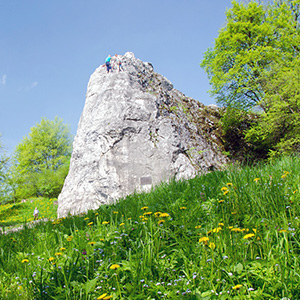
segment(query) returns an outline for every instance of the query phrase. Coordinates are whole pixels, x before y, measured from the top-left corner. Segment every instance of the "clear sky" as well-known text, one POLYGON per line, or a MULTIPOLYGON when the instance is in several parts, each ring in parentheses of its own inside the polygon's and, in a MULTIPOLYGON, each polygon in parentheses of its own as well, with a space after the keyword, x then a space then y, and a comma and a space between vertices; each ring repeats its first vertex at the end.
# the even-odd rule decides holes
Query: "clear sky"
POLYGON ((124 54, 129 51, 134 53, 137 58, 153 64, 155 71, 163 75, 171 81, 176 89, 193 98, 207 105, 215 102, 207 92, 210 88, 207 76, 199 65, 207 48, 212 47, 219 30, 225 25, 225 10, 232 7, 231 0, 110 0, 0 0, 0 132, 2 136, 0 140, 10 154, 24 136, 28 135, 31 128, 41 121, 42 117, 52 120, 57 116, 70 126, 72 135, 76 134, 78 122, 84 106, 86 90, 89 78, 96 68, 103 63, 108 54, 124 54))

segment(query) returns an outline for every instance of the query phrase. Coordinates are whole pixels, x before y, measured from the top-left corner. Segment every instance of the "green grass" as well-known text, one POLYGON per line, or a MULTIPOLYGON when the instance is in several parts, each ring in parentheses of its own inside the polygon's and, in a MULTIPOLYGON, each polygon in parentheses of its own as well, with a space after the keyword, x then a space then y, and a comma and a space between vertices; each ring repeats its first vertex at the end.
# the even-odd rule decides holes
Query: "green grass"
POLYGON ((299 231, 299 193, 300 159, 296 157, 286 157, 270 164, 253 167, 232 167, 225 171, 214 172, 186 181, 163 183, 150 193, 132 195, 111 206, 105 205, 84 215, 65 218, 37 225, 33 228, 26 228, 22 231, 1 236, 0 243, 0 287, 1 299, 107 299, 150 299, 300 299, 299 256, 300 252, 299 231))
POLYGON ((0 205, 0 226, 3 228, 10 229, 10 227, 25 223, 32 222, 33 220, 33 212, 35 207, 37 207, 39 211, 39 218, 42 219, 46 218, 51 219, 56 219, 57 215, 56 211, 58 206, 54 203, 57 199, 37 198, 32 198, 25 201, 27 202, 9 203, 11 204, 0 205))

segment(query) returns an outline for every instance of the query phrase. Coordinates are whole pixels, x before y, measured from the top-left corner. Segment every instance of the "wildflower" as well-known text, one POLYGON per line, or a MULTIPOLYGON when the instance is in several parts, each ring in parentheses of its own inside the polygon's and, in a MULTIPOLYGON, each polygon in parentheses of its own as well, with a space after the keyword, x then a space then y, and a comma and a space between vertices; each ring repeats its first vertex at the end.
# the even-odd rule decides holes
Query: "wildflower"
POLYGON ((85 217, 87 218, 84 218, 84 220, 89 220, 89 217, 85 217))
POLYGON ((160 217, 169 217, 169 214, 167 213, 162 213, 161 212, 160 217))
POLYGON ((207 245, 207 241, 210 239, 207 237, 203 237, 199 239, 199 243, 203 242, 206 246, 207 245))
POLYGON ((107 296, 102 299, 106 300, 111 299, 113 296, 107 296))
POLYGON ((142 210, 147 210, 148 208, 149 207, 145 206, 140 209, 142 210))
POLYGON ((121 222, 119 226, 122 226, 126 224, 123 222, 122 223, 121 222))
POLYGON ((97 300, 104 299, 106 297, 107 293, 105 293, 103 294, 97 298, 97 300))
POLYGON ((158 222, 158 226, 159 225, 165 222, 165 220, 159 220, 158 222))
POLYGON ((99 213, 95 213, 95 216, 99 215, 99 213))
POLYGON ((249 234, 247 234, 242 238, 244 239, 248 239, 256 235, 252 233, 249 234))
POLYGON ((53 257, 51 257, 47 260, 49 260, 49 262, 51 262, 56 258, 53 257))
POLYGON ((120 265, 116 264, 114 264, 110 266, 110 269, 114 270, 120 267, 120 265))
POLYGON ((142 215, 151 215, 153 213, 151 212, 146 212, 142 215))
POLYGON ((225 190, 227 191, 224 191, 223 195, 225 195, 229 193, 229 190, 225 190))
POLYGON ((180 210, 185 210, 187 208, 185 207, 180 207, 180 210))
POLYGON ((107 221, 103 221, 102 224, 105 225, 110 223, 107 221))
POLYGON ((253 180, 257 183, 260 179, 261 178, 256 178, 253 180))
POLYGON ((88 243, 88 244, 92 246, 96 244, 96 242, 92 241, 88 243))
POLYGON ((68 242, 72 241, 73 237, 71 236, 70 235, 67 239, 67 241, 70 241, 68 242))
POLYGON ((55 256, 61 256, 63 254, 61 252, 57 252, 56 251, 55 256))
POLYGON ((228 186, 232 186, 234 184, 230 183, 225 184, 228 186))
POLYGON ((156 212, 154 213, 155 217, 159 217, 161 214, 161 212, 156 212))
POLYGON ((231 231, 236 232, 242 232, 243 230, 239 228, 231 228, 231 231))
POLYGON ((238 214, 236 213, 238 212, 234 211, 230 213, 233 215, 238 214))
POLYGON ((288 231, 283 229, 278 231, 280 232, 278 233, 283 233, 288 231))
POLYGON ((65 251, 67 249, 63 247, 62 248, 61 246, 60 251, 65 251))
POLYGON ((92 222, 90 222, 89 221, 88 226, 90 226, 94 223, 92 222))
POLYGON ((22 263, 28 263, 30 261, 28 259, 24 259, 23 258, 22 263))
POLYGON ((194 227, 196 228, 194 229, 198 229, 202 227, 201 225, 198 225, 194 227))
POLYGON ((113 211, 114 214, 118 214, 118 211, 113 211))
POLYGON ((240 284, 235 285, 237 286, 232 287, 233 290, 236 290, 242 287, 244 285, 240 284))
POLYGON ((218 226, 224 226, 224 223, 218 223, 218 226))
POLYGON ((218 203, 223 203, 225 201, 223 200, 219 200, 218 203))
POLYGON ((214 250, 216 246, 215 247, 215 243, 211 242, 210 242, 208 246, 210 248, 213 250, 214 250))

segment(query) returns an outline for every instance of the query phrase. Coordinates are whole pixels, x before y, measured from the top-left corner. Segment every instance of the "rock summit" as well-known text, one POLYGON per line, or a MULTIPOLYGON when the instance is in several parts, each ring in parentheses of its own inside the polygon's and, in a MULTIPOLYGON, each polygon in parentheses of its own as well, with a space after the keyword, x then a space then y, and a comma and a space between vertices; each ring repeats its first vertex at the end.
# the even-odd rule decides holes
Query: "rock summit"
POLYGON ((97 68, 90 78, 87 89, 85 105, 78 125, 78 129, 74 140, 70 168, 61 193, 58 198, 58 217, 82 213, 92 209, 97 209, 100 205, 112 203, 118 199, 134 192, 148 191, 154 186, 171 178, 180 179, 190 178, 201 172, 206 172, 210 170, 220 169, 227 161, 226 157, 222 154, 222 145, 216 124, 219 119, 218 107, 212 106, 206 106, 175 89, 170 81, 163 76, 155 72, 151 63, 144 62, 136 58, 133 53, 128 52, 124 56, 119 55, 124 71, 119 73, 114 63, 114 56, 111 61, 113 68, 112 72, 107 73, 104 65, 97 68))

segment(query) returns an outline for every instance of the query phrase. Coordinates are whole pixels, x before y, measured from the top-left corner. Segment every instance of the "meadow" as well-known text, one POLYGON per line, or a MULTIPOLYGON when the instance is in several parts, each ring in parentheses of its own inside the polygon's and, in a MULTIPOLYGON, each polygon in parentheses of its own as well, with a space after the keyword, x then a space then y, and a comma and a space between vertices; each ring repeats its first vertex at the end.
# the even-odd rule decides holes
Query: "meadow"
MULTIPOLYGON (((192 180, 163 183, 149 193, 133 194, 112 205, 106 205, 82 215, 56 219, 52 214, 53 200, 43 200, 50 208, 43 215, 52 221, 38 223, 32 228, 28 225, 21 231, 0 235, 0 287, 1 299, 170 299, 300 299, 299 234, 299 194, 300 160, 297 156, 282 158, 272 162, 251 167, 232 166, 225 170, 200 175, 192 180)), ((1 222, 11 224, 1 209, 1 222)), ((28 214, 27 222, 31 225, 28 214)))

